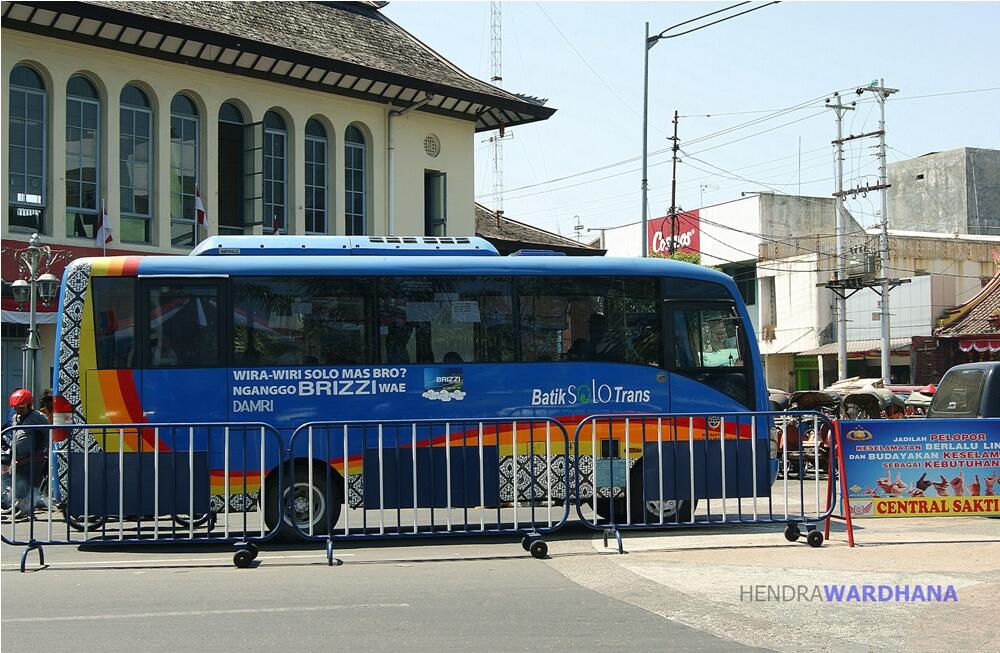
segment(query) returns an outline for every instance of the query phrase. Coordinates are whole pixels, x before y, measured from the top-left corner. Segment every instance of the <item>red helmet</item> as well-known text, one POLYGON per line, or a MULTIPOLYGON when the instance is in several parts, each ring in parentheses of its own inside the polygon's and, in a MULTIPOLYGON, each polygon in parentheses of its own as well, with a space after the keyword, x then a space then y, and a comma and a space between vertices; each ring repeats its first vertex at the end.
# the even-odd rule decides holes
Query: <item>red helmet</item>
POLYGON ((9 398, 9 406, 13 408, 21 406, 28 406, 32 405, 33 399, 31 392, 26 389, 22 388, 14 391, 9 398))

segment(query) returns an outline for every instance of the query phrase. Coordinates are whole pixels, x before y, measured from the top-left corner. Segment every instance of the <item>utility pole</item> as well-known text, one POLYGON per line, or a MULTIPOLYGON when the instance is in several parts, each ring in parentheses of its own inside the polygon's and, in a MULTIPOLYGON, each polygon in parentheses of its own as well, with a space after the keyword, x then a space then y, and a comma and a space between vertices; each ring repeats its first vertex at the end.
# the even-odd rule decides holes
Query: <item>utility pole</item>
MULTIPOLYGON (((843 145, 842 122, 845 111, 854 110, 854 106, 847 106, 842 103, 838 93, 834 93, 834 105, 827 99, 827 106, 835 111, 837 131, 837 138, 834 142, 836 149, 836 187, 835 202, 836 221, 835 234, 836 264, 835 279, 841 282, 846 279, 846 267, 844 247, 844 229, 845 223, 843 189, 843 145)), ((838 373, 838 381, 847 378, 846 297, 843 293, 837 292, 837 300, 836 304, 837 314, 838 373)))
POLYGON ((671 204, 670 211, 671 233, 669 244, 669 255, 672 257, 675 252, 677 231, 676 227, 677 223, 676 212, 677 214, 676 198, 677 176, 677 168, 679 144, 678 133, 678 124, 679 118, 678 111, 675 110, 673 121, 673 136, 670 140, 673 142, 672 149, 673 154, 672 169, 671 204))
POLYGON ((833 195, 841 202, 849 194, 855 197, 876 191, 882 191, 882 204, 879 242, 880 264, 880 273, 877 279, 837 279, 822 285, 832 289, 840 296, 847 297, 864 288, 871 288, 881 296, 881 375, 884 384, 888 385, 891 380, 890 355, 891 351, 889 294, 892 288, 910 281, 909 279, 889 278, 889 252, 886 190, 890 187, 887 177, 885 137, 885 100, 899 89, 892 89, 884 87, 884 80, 876 80, 866 87, 857 88, 857 94, 861 95, 865 92, 874 92, 880 105, 880 123, 877 131, 839 138, 833 143, 839 144, 856 139, 879 136, 880 183, 874 185, 868 184, 845 190, 840 190, 833 195))
POLYGON ((889 277, 889 254, 887 200, 887 192, 888 187, 885 136, 885 100, 899 89, 885 88, 884 79, 880 79, 877 86, 874 80, 869 86, 856 90, 859 95, 867 91, 874 93, 880 106, 879 143, 880 178, 879 183, 881 194, 881 227, 879 248, 880 252, 881 320, 881 373, 884 385, 890 383, 890 291, 894 284, 889 277))

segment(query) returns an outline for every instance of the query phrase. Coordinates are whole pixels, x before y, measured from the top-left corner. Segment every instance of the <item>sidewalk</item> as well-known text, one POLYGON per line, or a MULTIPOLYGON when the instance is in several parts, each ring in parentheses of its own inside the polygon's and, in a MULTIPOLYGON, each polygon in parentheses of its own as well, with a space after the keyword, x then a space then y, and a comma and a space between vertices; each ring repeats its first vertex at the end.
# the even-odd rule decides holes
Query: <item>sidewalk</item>
MULTIPOLYGON (((580 584, 644 608, 665 617, 741 643, 782 651, 823 650, 996 650, 1000 645, 1000 624, 996 618, 1000 585, 1000 520, 985 518, 863 520, 855 523, 856 548, 848 548, 843 525, 835 523, 831 539, 819 549, 785 541, 780 528, 734 528, 684 531, 665 534, 622 533, 628 555, 555 558, 550 564, 580 584), (801 585, 810 597, 816 585, 953 585, 958 602, 932 603, 878 602, 833 603, 820 600, 767 600, 767 585, 796 595, 801 585), (759 600, 755 600, 754 586, 765 586, 759 600)), ((600 535, 592 540, 592 548, 604 552, 600 535)))

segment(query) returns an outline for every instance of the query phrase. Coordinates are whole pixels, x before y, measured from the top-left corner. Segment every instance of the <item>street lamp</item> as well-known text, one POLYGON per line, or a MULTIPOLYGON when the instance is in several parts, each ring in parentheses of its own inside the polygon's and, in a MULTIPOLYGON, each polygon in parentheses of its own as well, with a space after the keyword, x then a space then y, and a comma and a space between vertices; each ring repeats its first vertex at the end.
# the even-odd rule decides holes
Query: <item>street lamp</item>
POLYGON ((46 271, 50 266, 63 256, 63 252, 54 252, 47 246, 40 245, 39 235, 35 233, 30 237, 28 247, 16 251, 15 256, 18 262, 20 274, 27 278, 16 279, 11 285, 13 295, 16 303, 22 306, 27 303, 29 311, 28 336, 23 349, 24 387, 28 388, 33 394, 37 394, 37 353, 41 348, 37 332, 37 303, 39 299, 45 305, 50 304, 57 296, 59 280, 56 276, 46 271))
POLYGON ((674 38, 691 33, 774 4, 778 4, 780 0, 765 3, 737 13, 719 18, 713 21, 672 34, 667 34, 678 28, 695 23, 709 17, 728 12, 744 5, 752 3, 748 0, 671 26, 653 36, 649 35, 649 22, 645 23, 644 60, 643 117, 642 172, 642 220, 641 249, 643 258, 648 256, 647 240, 648 202, 647 154, 648 128, 648 80, 649 50, 661 40, 674 38))

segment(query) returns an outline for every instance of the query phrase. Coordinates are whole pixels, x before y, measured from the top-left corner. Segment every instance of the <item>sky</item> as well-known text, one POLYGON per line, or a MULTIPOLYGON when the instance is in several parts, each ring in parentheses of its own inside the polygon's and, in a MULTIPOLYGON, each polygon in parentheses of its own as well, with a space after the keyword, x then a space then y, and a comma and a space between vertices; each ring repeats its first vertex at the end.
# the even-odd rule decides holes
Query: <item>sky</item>
MULTIPOLYGON (((761 191, 829 197, 834 191, 835 112, 823 106, 836 90, 858 105, 844 117, 844 135, 878 130, 879 110, 871 92, 858 97, 855 88, 884 77, 886 87, 900 89, 885 103, 888 162, 964 146, 1000 149, 1000 2, 814 2, 793 0, 776 4, 684 36, 660 41, 649 51, 649 218, 667 214, 670 204, 671 168, 670 137, 674 110, 679 112, 678 206, 687 210, 737 199, 745 192, 761 191)), ((558 111, 548 120, 510 129, 503 143, 504 215, 567 236, 595 237, 584 229, 616 226, 641 220, 641 178, 644 23, 650 22, 650 34, 734 3, 700 2, 551 2, 507 1, 502 3, 502 86, 508 91, 543 97, 558 111)), ((491 79, 490 2, 432 2, 395 0, 382 9, 384 14, 473 77, 491 79)), ((877 139, 858 139, 845 146, 844 185, 848 188, 878 181, 877 139)), ((494 207, 494 166, 490 132, 476 135, 476 201, 494 207)), ((866 226, 875 223, 880 200, 874 193, 848 202, 849 211, 866 226)))

